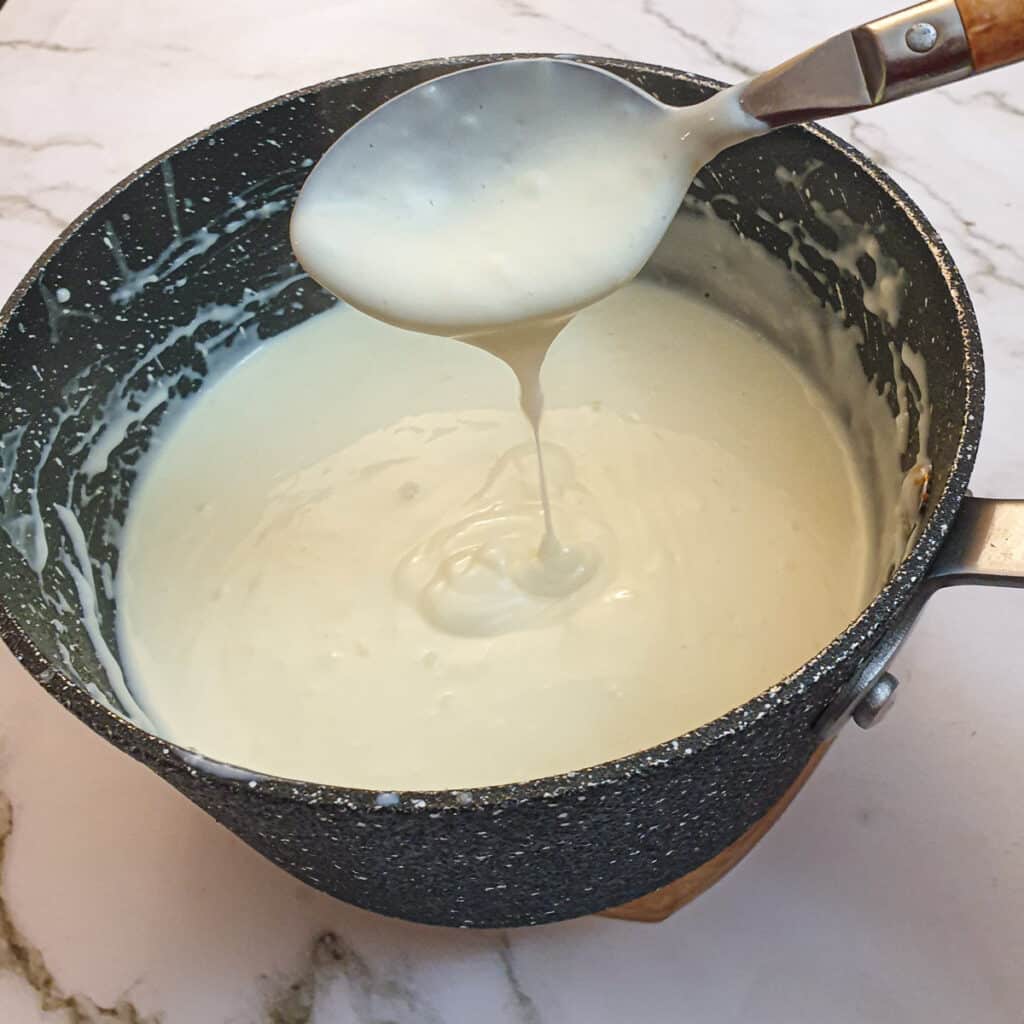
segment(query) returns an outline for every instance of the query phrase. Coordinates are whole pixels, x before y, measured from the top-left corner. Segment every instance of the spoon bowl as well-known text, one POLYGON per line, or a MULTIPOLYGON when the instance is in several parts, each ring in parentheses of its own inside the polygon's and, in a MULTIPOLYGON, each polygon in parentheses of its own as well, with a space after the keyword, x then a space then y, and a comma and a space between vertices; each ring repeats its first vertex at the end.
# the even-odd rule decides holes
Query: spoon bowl
POLYGON ((355 124, 320 159, 303 186, 291 219, 291 242, 304 268, 325 287, 354 306, 386 322, 435 334, 466 336, 526 321, 564 317, 605 296, 638 272, 658 245, 695 173, 718 149, 687 144, 698 124, 713 124, 722 98, 687 109, 668 106, 635 85, 594 65, 566 59, 536 58, 505 61, 460 70, 406 91, 355 124))

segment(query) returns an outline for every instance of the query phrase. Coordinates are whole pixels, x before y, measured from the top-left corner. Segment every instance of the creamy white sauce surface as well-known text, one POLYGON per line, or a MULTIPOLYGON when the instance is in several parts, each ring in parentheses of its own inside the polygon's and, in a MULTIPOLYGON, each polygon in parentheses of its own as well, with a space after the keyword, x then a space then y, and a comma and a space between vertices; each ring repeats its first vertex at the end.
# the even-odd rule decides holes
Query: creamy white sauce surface
POLYGON ((530 599, 501 582, 537 567, 533 555, 544 529, 531 431, 514 402, 514 379, 498 360, 473 347, 389 327, 340 307, 276 338, 190 402, 187 414, 160 436, 132 500, 118 572, 119 646, 137 697, 164 735, 223 760, 291 777, 376 789, 458 788, 528 779, 595 764, 675 737, 736 707, 798 667, 854 618, 876 585, 877 571, 867 540, 867 497, 844 435, 825 401, 775 345, 693 295, 641 280, 576 316, 548 355, 543 444, 553 511, 561 534, 598 557, 572 593, 550 593, 534 580, 530 599))

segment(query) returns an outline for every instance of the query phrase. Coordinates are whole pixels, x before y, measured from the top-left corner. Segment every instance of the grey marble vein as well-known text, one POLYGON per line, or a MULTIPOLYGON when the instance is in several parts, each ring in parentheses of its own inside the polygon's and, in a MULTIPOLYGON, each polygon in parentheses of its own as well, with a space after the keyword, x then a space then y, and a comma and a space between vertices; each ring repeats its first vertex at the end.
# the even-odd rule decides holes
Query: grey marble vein
POLYGON ((873 131, 882 132, 878 126, 864 121, 856 115, 847 115, 846 120, 847 129, 846 133, 862 152, 885 169, 894 170, 894 162, 888 153, 884 152, 880 145, 870 139, 869 134, 873 131))
POLYGON ((49 41, 29 39, 9 39, 0 41, 0 49, 19 50, 28 50, 59 53, 71 53, 78 54, 91 52, 93 47, 70 46, 49 41))
POLYGON ((665 28, 685 41, 696 46, 712 60, 743 77, 749 77, 758 73, 758 70, 734 57, 726 54, 711 44, 708 40, 682 25, 664 12, 653 0, 644 0, 642 9, 644 13, 658 21, 665 28))
POLYGON ((500 938, 498 947, 499 955, 507 981, 523 1024, 542 1024, 542 1017, 534 1000, 526 991, 519 976, 512 952, 511 943, 507 934, 503 933, 500 938))
POLYGON ((20 194, 0 194, 0 216, 16 215, 20 213, 26 213, 33 214, 58 230, 62 230, 67 225, 68 221, 26 195, 20 194))
POLYGON ((500 0, 501 6, 515 17, 537 19, 543 19, 544 15, 523 0, 500 0))
POLYGON ((444 1024, 443 1018, 414 988, 401 978, 384 972, 361 955, 358 951, 335 932, 329 931, 320 935, 313 943, 307 967, 299 977, 279 990, 270 1000, 265 1013, 265 1024, 310 1024, 314 1020, 319 998, 332 981, 344 976, 358 1024, 398 1024, 397 1012, 402 1020, 417 1024, 444 1024), (387 1015, 380 1015, 383 1008, 387 1015))
POLYGON ((32 152, 42 152, 53 148, 74 147, 102 148, 98 141, 84 137, 83 136, 54 136, 35 142, 28 140, 4 136, 0 136, 0 148, 6 148, 22 150, 32 152))
POLYGON ((572 33, 588 43, 593 43, 603 52, 610 55, 628 58, 635 56, 627 53, 606 40, 590 32, 574 21, 569 21, 556 17, 552 13, 533 6, 525 0, 496 0, 497 4, 514 17, 545 22, 572 33))
POLYGON ((986 90, 966 96, 961 96, 949 90, 941 90, 936 94, 957 106, 961 107, 978 105, 979 101, 983 104, 1013 116, 1024 117, 1024 107, 1013 103, 1008 99, 1005 93, 993 90, 986 90))
MULTIPOLYGON (((84 994, 66 992, 47 964, 43 952, 16 924, 1 894, 0 897, 0 970, 12 972, 22 978, 36 993, 40 1008, 45 1012, 63 1012, 66 1024, 158 1024, 160 1016, 145 1016, 128 999, 119 999, 114 1006, 105 1006, 97 1003, 84 994)), ((13 809, 8 798, 0 793, 0 887, 3 882, 6 851, 14 826, 13 809)))
POLYGON ((911 182, 932 200, 943 208, 959 228, 958 240, 967 252, 977 260, 980 266, 967 274, 981 293, 985 291, 978 281, 991 280, 1018 291, 1024 291, 1024 272, 1019 279, 1002 272, 991 251, 1013 259, 1024 267, 1024 255, 1009 243, 993 238, 980 230, 975 222, 960 212, 951 200, 920 175, 909 169, 868 138, 872 126, 852 114, 848 119, 850 139, 876 162, 891 170, 902 180, 911 182))

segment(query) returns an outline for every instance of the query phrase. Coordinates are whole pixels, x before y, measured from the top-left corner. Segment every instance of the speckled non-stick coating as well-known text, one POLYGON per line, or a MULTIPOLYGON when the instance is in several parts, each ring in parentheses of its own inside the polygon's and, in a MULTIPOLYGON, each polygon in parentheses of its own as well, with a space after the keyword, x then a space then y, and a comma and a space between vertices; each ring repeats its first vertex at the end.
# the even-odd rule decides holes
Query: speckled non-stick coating
MULTIPOLYGON (((361 907, 422 922, 466 926, 525 925, 577 916, 629 901, 694 869, 736 839, 784 792, 816 747, 812 723, 919 587, 965 493, 982 424, 983 370, 976 322, 962 282, 942 242, 904 192, 860 154, 820 128, 789 129, 724 154, 703 174, 693 193, 781 259, 786 246, 754 210, 807 219, 806 204, 774 175, 778 165, 800 172, 814 159, 824 166, 806 185, 827 208, 841 207, 878 232, 884 250, 908 270, 908 293, 898 338, 925 352, 934 405, 931 453, 936 466, 927 524, 911 554, 871 606, 824 651, 779 685, 700 730, 629 757, 558 777, 467 792, 377 793, 282 779, 230 768, 157 738, 111 711, 63 672, 50 611, 40 599, 40 582, 5 538, 0 538, 0 566, 4 581, 0 631, 15 655, 51 694, 99 734, 151 768, 271 860, 313 885, 361 907), (741 196, 740 205, 715 200, 724 191, 741 196)), ((72 224, 31 270, 0 316, 0 435, 44 415, 75 374, 88 382, 124 367, 137 355, 141 324, 166 330, 245 283, 264 284, 296 274, 287 239, 287 216, 306 168, 354 119, 411 85, 484 58, 460 58, 378 70, 313 87, 244 113, 193 137, 126 179, 72 224), (179 235, 193 232, 246 188, 251 210, 272 193, 281 208, 265 218, 255 216, 192 260, 181 279, 169 275, 128 305, 110 300, 122 281, 110 249, 112 229, 133 269, 151 260, 179 235), (78 316, 54 307, 51 292, 57 281, 72 292, 78 316), (174 182, 174 213, 168 201, 167 181, 174 182)), ((72 500, 96 559, 117 557, 101 533, 105 518, 123 518, 124 496, 158 411, 91 492, 68 495, 68 476, 54 461, 37 487, 46 524, 52 523, 52 501, 72 500)), ((836 272, 819 294, 865 328, 864 371, 892 379, 888 327, 864 311, 856 282, 836 272)), ((709 80, 649 65, 603 59, 592 61, 643 86, 668 102, 692 102, 718 86, 709 80)), ((331 301, 309 280, 297 280, 269 304, 266 333, 274 333, 326 307, 331 301)), ((72 648, 79 677, 109 694, 106 677, 89 653, 74 612, 68 614, 63 638, 72 648)), ((14 483, 33 487, 30 468, 18 464, 14 483)), ((56 568, 45 585, 74 592, 56 568)), ((65 465, 73 460, 74 423, 67 430, 65 465)), ((191 339, 169 358, 189 359, 191 339)), ((102 610, 109 630, 114 608, 107 599, 102 610)))

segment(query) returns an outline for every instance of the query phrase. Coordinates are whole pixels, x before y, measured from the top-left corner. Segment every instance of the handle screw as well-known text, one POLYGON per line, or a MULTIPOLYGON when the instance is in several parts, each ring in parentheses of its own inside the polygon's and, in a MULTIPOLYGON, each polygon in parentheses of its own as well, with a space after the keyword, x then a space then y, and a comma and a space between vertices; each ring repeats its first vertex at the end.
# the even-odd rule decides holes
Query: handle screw
POLYGON ((888 712, 893 704, 895 692, 899 684, 898 680, 888 672, 883 672, 857 705, 853 712, 853 718, 857 725, 864 729, 870 728, 879 722, 888 712))
POLYGON ((932 50, 938 41, 938 32, 932 24, 925 22, 918 22, 908 28, 905 35, 905 41, 910 50, 916 53, 924 54, 932 50))

